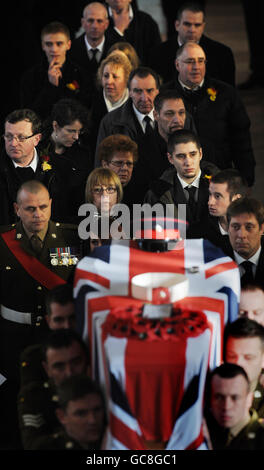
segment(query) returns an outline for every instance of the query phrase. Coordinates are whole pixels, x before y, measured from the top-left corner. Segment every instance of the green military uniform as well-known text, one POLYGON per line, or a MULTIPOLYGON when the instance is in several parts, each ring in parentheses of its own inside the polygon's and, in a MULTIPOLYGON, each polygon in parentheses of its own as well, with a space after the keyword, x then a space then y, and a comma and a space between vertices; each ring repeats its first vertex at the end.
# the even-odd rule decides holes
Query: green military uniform
POLYGON ((255 410, 250 410, 250 421, 246 425, 236 436, 232 437, 229 430, 221 427, 216 423, 211 416, 207 421, 207 423, 212 444, 214 450, 264 450, 264 427, 260 418, 255 410))
POLYGON ((264 418, 264 389, 260 382, 259 381, 253 393, 253 397, 252 408, 257 411, 259 418, 264 418))
POLYGON ((55 411, 57 406, 58 399, 55 388, 48 380, 41 382, 32 382, 21 388, 21 389, 18 395, 18 413, 19 425, 23 447, 26 450, 32 450, 44 436, 51 435, 61 426, 57 419, 55 411))
POLYGON ((55 286, 65 282, 72 283, 74 274, 75 263, 80 257, 80 242, 76 225, 55 223, 50 220, 41 251, 38 255, 34 252, 29 239, 20 222, 11 226, 1 228, 0 241, 0 370, 7 379, 7 383, 5 395, 5 402, 9 418, 8 423, 1 423, 4 428, 4 432, 12 438, 14 428, 17 424, 17 417, 14 410, 19 386, 19 360, 21 352, 30 345, 39 343, 47 333, 45 322, 40 322, 45 313, 45 301, 46 293, 55 286))
POLYGON ((24 348, 39 341, 42 336, 40 332, 42 329, 40 319, 45 315, 45 297, 48 290, 63 282, 72 282, 75 264, 80 255, 76 256, 76 251, 80 251, 80 241, 78 237, 77 225, 54 223, 50 221, 41 252, 38 257, 34 253, 29 240, 20 222, 0 234, 0 300, 1 306, 0 329, 0 359, 4 361, 0 364, 3 374, 10 378, 17 378, 19 372, 18 367, 20 354, 24 348), (70 257, 72 264, 66 264, 70 257), (11 249, 14 244, 15 254, 11 249), (68 251, 68 256, 63 256, 68 251))
POLYGON ((48 380, 48 378, 44 369, 42 366, 42 345, 38 343, 34 345, 28 346, 22 353, 20 357, 20 386, 22 387, 32 382, 48 380))
MULTIPOLYGON (((33 444, 32 450, 85 450, 79 443, 67 435, 65 431, 62 428, 61 430, 48 436, 46 436, 41 439, 34 445, 33 444)), ((93 447, 94 450, 97 447, 93 447)))

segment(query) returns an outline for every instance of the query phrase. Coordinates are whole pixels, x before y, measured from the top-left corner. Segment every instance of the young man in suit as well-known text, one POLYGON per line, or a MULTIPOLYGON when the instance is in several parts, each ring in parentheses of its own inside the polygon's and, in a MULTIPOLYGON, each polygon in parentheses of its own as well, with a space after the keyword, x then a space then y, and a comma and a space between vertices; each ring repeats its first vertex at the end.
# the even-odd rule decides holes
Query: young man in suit
POLYGON ((225 251, 226 249, 230 250, 230 245, 228 233, 228 227, 226 215, 228 207, 232 201, 245 195, 246 187, 242 177, 238 171, 232 168, 220 171, 213 175, 209 184, 208 217, 203 224, 197 223, 190 226, 187 235, 188 238, 205 238, 212 242, 215 246, 219 246, 225 251))
POLYGON ((227 213, 228 228, 229 238, 232 249, 231 255, 235 260, 239 266, 242 286, 247 283, 254 281, 263 285, 264 263, 264 251, 262 247, 262 238, 264 227, 264 207, 262 203, 256 199, 244 197, 233 201, 228 208, 227 213))
POLYGON ((168 137, 168 159, 172 167, 165 171, 162 176, 151 184, 151 188, 146 195, 145 202, 153 205, 158 202, 164 204, 174 204, 175 208, 173 216, 178 217, 178 204, 186 204, 186 218, 188 222, 198 221, 206 215, 208 211, 207 205, 208 201, 208 180, 205 175, 201 170, 200 164, 202 157, 202 149, 198 137, 190 131, 182 129, 176 131, 168 137))

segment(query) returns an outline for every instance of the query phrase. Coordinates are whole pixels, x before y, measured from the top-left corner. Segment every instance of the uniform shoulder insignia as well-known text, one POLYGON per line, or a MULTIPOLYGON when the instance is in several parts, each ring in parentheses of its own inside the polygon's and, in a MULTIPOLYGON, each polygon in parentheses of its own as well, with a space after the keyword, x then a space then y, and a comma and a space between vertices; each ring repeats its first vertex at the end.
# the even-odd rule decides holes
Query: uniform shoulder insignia
POLYGON ((73 448, 73 442, 69 441, 67 443, 66 441, 65 447, 66 449, 70 449, 73 448))
POLYGON ((12 230, 16 227, 16 224, 11 224, 13 225, 3 225, 1 226, 0 224, 0 233, 3 233, 8 232, 12 230))
POLYGON ((55 223, 56 227, 60 229, 67 230, 76 230, 78 229, 78 225, 77 224, 67 223, 55 223))

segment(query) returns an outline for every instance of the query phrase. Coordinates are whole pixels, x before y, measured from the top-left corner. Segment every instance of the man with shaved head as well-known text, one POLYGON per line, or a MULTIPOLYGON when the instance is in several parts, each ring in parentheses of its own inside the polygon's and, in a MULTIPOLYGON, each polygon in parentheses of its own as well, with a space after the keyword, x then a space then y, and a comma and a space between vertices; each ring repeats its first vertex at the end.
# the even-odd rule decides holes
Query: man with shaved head
POLYGON ((48 291, 58 285, 70 282, 73 274, 73 269, 78 260, 79 252, 79 243, 77 227, 69 224, 54 223, 50 219, 52 201, 46 187, 37 180, 28 180, 19 188, 14 208, 17 215, 20 219, 18 223, 3 228, 0 237, 0 371, 7 379, 8 388, 7 393, 7 408, 10 404, 10 427, 13 423, 12 414, 16 408, 15 401, 19 385, 19 357, 23 349, 31 344, 39 342, 42 336, 41 319, 45 314, 45 298, 48 291))
POLYGON ((101 62, 106 56, 109 49, 116 41, 112 34, 109 34, 108 28, 109 24, 107 8, 101 3, 97 2, 93 2, 86 5, 83 11, 83 15, 81 19, 81 25, 84 31, 82 35, 73 41, 69 55, 73 61, 82 66, 93 79, 95 81, 97 70, 101 62))

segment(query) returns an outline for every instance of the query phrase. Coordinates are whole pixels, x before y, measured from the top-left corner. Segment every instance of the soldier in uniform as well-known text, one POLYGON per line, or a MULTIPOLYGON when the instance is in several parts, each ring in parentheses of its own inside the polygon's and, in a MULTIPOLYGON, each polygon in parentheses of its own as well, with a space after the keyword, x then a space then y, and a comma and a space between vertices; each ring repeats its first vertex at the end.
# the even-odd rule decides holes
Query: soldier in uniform
POLYGON ((256 411, 250 409, 253 397, 253 393, 250 390, 250 382, 244 369, 236 364, 224 363, 213 371, 210 378, 210 412, 207 418, 207 424, 212 444, 213 450, 263 450, 264 442, 264 428, 259 419, 256 411))
POLYGON ((51 206, 51 201, 48 191, 44 185, 36 180, 31 180, 22 184, 18 192, 15 210, 20 219, 17 224, 3 228, 0 237, 0 251, 1 255, 0 268, 0 302, 1 306, 0 315, 0 368, 8 383, 7 403, 10 407, 9 422, 12 430, 12 413, 15 420, 14 405, 19 385, 19 357, 23 349, 31 344, 39 342, 41 334, 40 320, 45 313, 45 297, 48 291, 58 285, 72 281, 73 270, 78 259, 79 241, 76 225, 56 224, 50 220, 51 206))
POLYGON ((226 341, 225 348, 225 361, 239 365, 244 368, 248 376, 250 383, 250 388, 253 393, 253 397, 252 408, 257 411, 259 418, 264 418, 264 388, 261 382, 262 377, 261 375, 264 364, 264 327, 255 321, 242 316, 227 326, 225 332, 225 337, 226 341))
POLYGON ((67 378, 57 389, 58 395, 58 405, 56 411, 57 417, 61 425, 61 429, 57 432, 43 438, 34 446, 34 450, 79 450, 90 449, 88 450, 100 449, 105 428, 106 422, 106 416, 103 396, 102 392, 97 383, 91 380, 88 376, 82 375, 67 378))
POLYGON ((44 368, 47 376, 46 380, 31 382, 20 388, 18 396, 18 411, 19 425, 23 448, 31 451, 44 436, 52 434, 60 426, 56 416, 56 409, 58 400, 57 391, 57 387, 68 377, 75 375, 87 374, 89 365, 88 350, 85 344, 77 333, 73 330, 60 329, 51 332, 43 344, 43 362, 39 366, 44 368))
MULTIPOLYGON (((76 317, 75 313, 72 286, 68 284, 62 284, 49 291, 46 296, 46 311, 45 318, 42 318, 41 321, 47 330, 47 336, 51 330, 64 329, 74 329, 76 317)), ((41 365, 42 359, 42 343, 37 343, 26 348, 22 353, 20 359, 20 386, 23 386, 30 382, 45 380, 47 380, 47 376, 44 369, 41 365)))

